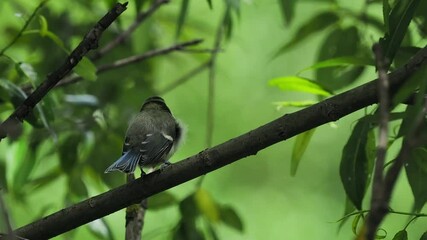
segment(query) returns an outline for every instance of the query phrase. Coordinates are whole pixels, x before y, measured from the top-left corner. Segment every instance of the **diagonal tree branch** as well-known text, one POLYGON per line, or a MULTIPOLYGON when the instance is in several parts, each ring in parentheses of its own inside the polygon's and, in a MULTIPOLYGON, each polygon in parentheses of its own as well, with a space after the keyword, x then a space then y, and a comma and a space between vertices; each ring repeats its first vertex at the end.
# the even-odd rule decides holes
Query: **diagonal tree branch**
MULTIPOLYGON (((338 119, 362 108, 378 102, 377 81, 375 80, 330 98, 294 113, 285 115, 273 121, 240 136, 208 149, 170 166, 162 171, 156 171, 134 181, 76 204, 15 230, 16 235, 31 239, 45 239, 53 237, 94 220, 110 214, 128 206, 138 203, 143 199, 213 171, 224 166, 251 155, 255 155, 260 150, 313 128, 338 119)), ((395 92, 405 81, 408 77, 418 69, 420 65, 425 63, 427 58, 427 46, 421 50, 403 67, 389 74, 390 93, 395 92)))
POLYGON ((126 10, 127 3, 122 4, 118 2, 106 15, 101 18, 98 22, 86 35, 80 43, 71 53, 60 67, 48 75, 43 83, 39 85, 35 91, 25 99, 23 103, 13 112, 11 116, 0 125, 0 140, 4 138, 9 134, 13 134, 16 129, 20 127, 20 124, 35 106, 55 85, 73 69, 87 52, 98 47, 98 42, 104 30, 111 25, 112 22, 116 20, 121 13, 126 10))

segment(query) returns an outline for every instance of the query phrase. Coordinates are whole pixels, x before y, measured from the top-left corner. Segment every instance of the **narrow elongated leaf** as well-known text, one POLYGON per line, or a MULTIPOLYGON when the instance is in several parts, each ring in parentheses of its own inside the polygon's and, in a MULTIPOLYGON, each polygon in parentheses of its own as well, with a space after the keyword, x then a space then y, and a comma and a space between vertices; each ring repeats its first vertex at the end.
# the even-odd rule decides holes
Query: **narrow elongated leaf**
POLYGON ((78 160, 78 147, 83 138, 82 137, 79 133, 73 133, 68 136, 60 143, 59 150, 60 164, 62 169, 64 173, 70 174, 73 171, 71 171, 75 166, 78 160))
MULTIPOLYGON (((427 77, 427 66, 423 65, 420 69, 413 74, 411 76, 399 89, 397 93, 393 96, 392 105, 395 106, 398 104, 403 102, 418 89, 422 92, 418 92, 417 96, 417 98, 421 100, 424 95, 425 90, 424 86, 426 81, 423 80, 427 77)), ((420 101, 418 100, 418 106, 420 105, 420 101)))
POLYGON ((114 239, 112 233, 111 229, 107 222, 102 218, 100 218, 89 223, 88 226, 89 230, 93 235, 99 239, 107 239, 111 240, 114 239))
POLYGON ((389 32, 389 18, 391 7, 389 1, 390 0, 383 0, 383 5, 382 3, 383 8, 382 10, 383 15, 383 19, 385 28, 385 32, 389 32))
POLYGON ((16 148, 14 156, 14 160, 17 165, 16 170, 14 174, 14 179, 13 183, 14 191, 19 192, 21 191, 25 184, 29 182, 30 175, 33 169, 35 164, 35 159, 32 157, 36 154, 28 147, 28 142, 24 140, 20 140, 17 144, 17 148, 16 148))
POLYGON ((420 240, 427 240, 427 232, 424 232, 422 236, 421 235, 420 240))
POLYGON ((149 209, 152 210, 156 210, 165 208, 173 205, 178 203, 178 201, 174 195, 169 192, 162 192, 160 193, 155 195, 149 198, 149 209))
POLYGON ((360 220, 363 216, 363 214, 357 214, 354 218, 352 224, 352 230, 355 235, 357 235, 358 231, 358 228, 360 220))
POLYGON ((221 221, 225 224, 240 232, 243 232, 244 228, 243 223, 241 219, 237 213, 232 207, 228 206, 222 206, 220 209, 220 211, 221 221))
MULTIPOLYGON (((321 46, 317 60, 319 63, 331 59, 345 60, 350 61, 357 62, 356 58, 363 59, 369 59, 360 53, 365 51, 360 43, 359 29, 353 26, 354 27, 342 28, 336 28, 326 37, 321 46), (347 57, 352 56, 356 59, 351 60, 347 57), (343 59, 338 59, 342 57, 346 57, 343 59)), ((356 81, 364 69, 363 64, 357 65, 348 66, 350 65, 337 66, 333 68, 316 68, 316 81, 326 88, 332 91, 342 88, 356 81)), ((327 62, 327 64, 331 64, 331 62, 327 62)))
POLYGON ((85 183, 82 178, 82 175, 79 173, 75 171, 70 175, 68 175, 68 185, 70 192, 68 193, 71 193, 80 198, 87 198, 88 196, 88 190, 85 183))
POLYGON ((406 230, 402 230, 398 232, 397 232, 393 238, 392 240, 406 240, 408 239, 408 235, 406 230))
POLYGON ((200 189, 195 192, 194 197, 197 206, 200 212, 204 215, 212 222, 218 222, 220 219, 220 212, 218 206, 215 201, 207 191, 203 189, 200 189))
POLYGON ((269 83, 271 86, 275 86, 280 88, 281 90, 288 91, 293 91, 309 93, 327 97, 331 95, 331 93, 322 87, 322 86, 315 82, 308 79, 296 76, 288 76, 286 77, 281 77, 270 80, 269 83))
POLYGON ((8 184, 6 176, 6 166, 3 161, 0 161, 0 191, 6 190, 7 192, 8 188, 8 184))
POLYGON ((189 4, 189 0, 182 0, 181 3, 180 13, 179 14, 177 23, 176 38, 178 39, 180 35, 186 19, 187 17, 188 10, 189 4))
POLYGON ((414 208, 415 211, 420 211, 427 201, 427 188, 425 187, 425 183, 427 180, 427 152, 425 148, 417 148, 411 152, 410 157, 405 165, 405 168, 408 180, 415 199, 414 208))
MULTIPOLYGON (((404 38, 410 23, 419 4, 420 0, 409 0, 405 1, 396 1, 396 4, 392 8, 388 16, 384 16, 388 18, 388 31, 383 38, 380 39, 380 43, 384 49, 385 55, 391 63, 404 38)), ((388 9, 384 9, 384 14, 388 14, 385 11, 388 9)))
POLYGON ((307 107, 315 104, 319 101, 305 100, 307 101, 289 101, 275 102, 274 104, 278 106, 278 108, 285 107, 307 107))
POLYGON ((281 54, 287 51, 312 35, 323 30, 328 27, 336 23, 340 19, 335 13, 331 12, 324 12, 315 16, 301 26, 297 31, 297 32, 290 41, 285 44, 280 48, 275 56, 276 57, 281 54))
POLYGON ((97 79, 97 75, 96 73, 97 69, 95 65, 87 57, 83 57, 76 67, 73 69, 75 73, 87 80, 94 81, 97 79))
POLYGON ((213 9, 212 0, 207 0, 207 4, 208 3, 210 9, 212 10, 213 9))
MULTIPOLYGON (((135 2, 135 9, 137 13, 139 13, 144 5, 147 1, 148 0, 134 0, 135 2)), ((113 6, 112 4, 111 6, 113 6)))
POLYGON ((302 69, 299 73, 310 70, 314 70, 324 68, 336 67, 353 66, 375 66, 373 59, 369 58, 356 57, 352 56, 343 56, 345 57, 341 57, 333 58, 318 62, 311 66, 306 68, 302 69))
POLYGON ((278 0, 281 7, 281 11, 284 19, 285 24, 288 25, 291 23, 294 16, 294 10, 296 1, 294 0, 278 0))
POLYGON ((298 166, 307 147, 311 139, 311 138, 315 131, 315 128, 312 129, 307 131, 298 135, 297 135, 293 148, 291 163, 291 176, 295 176, 298 166))
POLYGON ((347 196, 345 199, 345 206, 344 211, 343 218, 341 218, 340 223, 338 229, 340 230, 344 225, 350 218, 351 217, 345 217, 349 214, 355 211, 355 208, 353 204, 347 196))
POLYGON ((41 15, 39 15, 40 30, 40 34, 42 37, 46 36, 47 32, 49 32, 48 27, 48 23, 45 17, 41 15))
POLYGON ((340 176, 346 193, 348 197, 357 209, 361 211, 362 205, 362 201, 365 194, 369 179, 373 166, 373 155, 371 152, 375 139, 369 121, 361 119, 357 123, 354 128, 352 133, 343 149, 340 167, 340 176))

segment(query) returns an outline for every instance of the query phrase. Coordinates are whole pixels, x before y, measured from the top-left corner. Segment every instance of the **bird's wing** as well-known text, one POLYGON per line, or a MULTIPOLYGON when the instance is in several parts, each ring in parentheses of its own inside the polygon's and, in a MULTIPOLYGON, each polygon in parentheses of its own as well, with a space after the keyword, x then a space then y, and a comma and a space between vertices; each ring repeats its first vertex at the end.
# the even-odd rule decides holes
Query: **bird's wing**
POLYGON ((142 155, 141 161, 140 165, 145 166, 156 165, 162 162, 167 160, 166 157, 173 145, 174 140, 171 136, 161 132, 156 133, 148 134, 145 140, 141 144, 140 151, 142 155))
POLYGON ((141 156, 138 152, 134 151, 127 151, 115 162, 109 167, 105 170, 105 173, 111 172, 116 170, 121 171, 127 173, 133 173, 136 167, 141 156))

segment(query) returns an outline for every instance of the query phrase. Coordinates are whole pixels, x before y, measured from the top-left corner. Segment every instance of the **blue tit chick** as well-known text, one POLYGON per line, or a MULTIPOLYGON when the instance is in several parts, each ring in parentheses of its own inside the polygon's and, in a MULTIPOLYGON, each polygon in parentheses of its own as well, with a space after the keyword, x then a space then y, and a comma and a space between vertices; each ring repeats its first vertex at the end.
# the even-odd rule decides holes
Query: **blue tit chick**
POLYGON ((131 122, 127 130, 122 155, 118 160, 105 170, 106 173, 118 170, 119 171, 130 174, 134 172, 138 164, 141 169, 143 175, 144 174, 143 167, 154 167, 162 163, 166 165, 170 164, 168 160, 175 151, 181 140, 183 131, 182 127, 174 117, 163 99, 157 96, 153 96, 145 100, 140 111, 137 115, 131 122))

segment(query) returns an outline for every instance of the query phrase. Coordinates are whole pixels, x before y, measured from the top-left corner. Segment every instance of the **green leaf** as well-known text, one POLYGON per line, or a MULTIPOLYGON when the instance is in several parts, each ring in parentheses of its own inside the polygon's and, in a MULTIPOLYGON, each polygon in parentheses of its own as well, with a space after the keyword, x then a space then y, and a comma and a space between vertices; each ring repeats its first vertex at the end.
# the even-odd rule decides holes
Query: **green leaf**
POLYGON ((407 240, 408 238, 408 236, 406 230, 402 230, 398 232, 397 232, 395 236, 394 236, 392 240, 407 240))
POLYGON ((43 37, 49 32, 48 27, 48 23, 45 17, 41 15, 39 15, 40 30, 39 34, 43 37))
MULTIPOLYGON (((361 42, 358 29, 358 28, 354 27, 342 28, 336 28, 326 37, 321 46, 317 60, 319 62, 343 57, 345 58, 340 60, 347 60, 357 62, 357 59, 369 59, 369 57, 365 57, 362 52, 365 52, 360 43, 361 42), (348 59, 349 56, 354 56, 355 59, 348 59)), ((333 68, 320 68, 316 69, 316 81, 326 88, 332 91, 345 87, 357 80, 365 68, 360 65, 345 65, 343 66, 337 66, 333 68)), ((362 64, 364 64, 370 61, 368 60, 362 64)))
POLYGON ((295 2, 296 4, 295 0, 278 0, 281 7, 281 11, 284 19, 285 24, 288 25, 291 23, 294 16, 295 2))
POLYGON ((427 150, 424 148, 417 148, 412 151, 410 157, 405 165, 405 168, 409 184, 413 193, 415 201, 414 206, 415 211, 419 212, 423 207, 427 201, 427 188, 425 187, 425 183, 427 180, 427 150))
POLYGON ((76 67, 75 65, 74 72, 83 78, 87 80, 94 81, 97 79, 97 73, 96 75, 97 69, 96 67, 87 57, 83 57, 76 67))
POLYGON ((218 207, 215 201, 210 194, 206 190, 202 189, 198 189, 194 194, 194 196, 195 202, 200 212, 208 218, 211 222, 215 223, 219 221, 220 219, 220 212, 218 207))
POLYGON ((194 193, 188 196, 180 202, 179 206, 180 212, 183 218, 194 219, 198 216, 200 215, 200 213, 196 205, 195 200, 194 193))
POLYGON ((14 174, 13 188, 16 193, 18 193, 22 190, 26 183, 30 182, 30 176, 35 164, 35 160, 33 156, 35 155, 34 151, 29 148, 28 142, 24 140, 20 140, 17 144, 17 148, 15 150, 14 156, 14 160, 16 163, 16 170, 14 174))
POLYGON ((233 208, 229 206, 222 206, 220 209, 220 213, 221 221, 228 226, 240 232, 243 232, 244 228, 242 220, 233 208))
POLYGON ((149 198, 149 209, 152 210, 157 210, 165 208, 173 205, 178 203, 178 201, 174 195, 168 192, 162 192, 160 193, 155 195, 149 198))
POLYGON ((291 176, 295 176, 298 166, 307 147, 310 141, 312 136, 314 133, 316 128, 312 128, 314 129, 309 130, 298 135, 297 136, 293 147, 291 163, 291 176))
POLYGON ((177 23, 176 38, 177 39, 178 39, 180 35, 187 16, 189 4, 189 0, 182 0, 181 3, 180 13, 179 14, 177 23))
POLYGON ((23 75, 24 76, 31 80, 33 82, 35 82, 37 79, 37 74, 34 69, 32 65, 28 63, 21 63, 23 62, 16 64, 17 71, 23 75))
POLYGON ((319 84, 315 82, 308 79, 296 76, 288 76, 286 77, 280 77, 270 80, 269 83, 271 86, 275 86, 285 91, 293 91, 309 93, 327 97, 331 95, 331 93, 325 89, 319 84))
POLYGON ((219 240, 218 234, 216 232, 213 226, 210 222, 207 222, 207 229, 210 237, 212 237, 209 239, 215 240, 219 240))
POLYGON ((308 100, 304 101, 289 101, 275 102, 273 103, 279 107, 306 107, 311 106, 319 102, 317 101, 308 100))
POLYGON ((302 25, 297 31, 297 32, 292 39, 281 47, 275 55, 275 57, 282 54, 311 36, 316 33, 321 31, 339 21, 339 17, 336 13, 332 12, 323 12, 315 16, 302 25))
POLYGON ((309 67, 305 68, 298 72, 298 74, 302 72, 310 70, 314 70, 324 68, 338 67, 353 66, 375 66, 373 59, 371 58, 356 57, 350 56, 343 56, 345 57, 341 57, 333 58, 318 62, 313 65, 309 67))
POLYGON ((359 120, 354 128, 352 133, 343 149, 340 167, 340 176, 346 193, 348 197, 357 209, 361 211, 362 205, 362 201, 366 191, 369 181, 369 177, 372 171, 373 165, 373 158, 374 154, 371 153, 373 146, 375 146, 375 138, 369 121, 362 119, 359 120))
POLYGON ((203 240, 205 239, 202 233, 198 230, 194 221, 189 222, 188 219, 182 219, 178 222, 178 226, 174 229, 176 229, 172 238, 174 240, 203 240))
POLYGON ((210 9, 212 10, 213 9, 212 0, 207 0, 207 4, 208 3, 210 9))
POLYGON ((80 133, 73 133, 69 135, 60 143, 58 151, 59 151, 59 156, 60 164, 61 168, 64 173, 70 174, 72 169, 75 168, 76 164, 78 161, 79 154, 78 153, 78 148, 80 143, 83 139, 80 133))
MULTIPOLYGON (((391 63, 404 38, 410 23, 419 4, 420 0, 409 0, 405 1, 396 1, 396 3, 391 10, 388 16, 384 16, 389 19, 386 22, 386 27, 388 21, 388 30, 384 36, 384 37, 380 39, 380 43, 384 50, 385 56, 389 61, 391 63)), ((385 10, 383 8, 384 14, 386 14, 385 10)))
POLYGON ((88 228, 91 233, 96 237, 99 239, 110 239, 110 240, 114 239, 112 233, 111 229, 107 222, 102 218, 100 218, 88 223, 88 228))
POLYGON ((391 7, 389 1, 390 0, 383 0, 383 5, 382 3, 383 9, 382 7, 383 19, 385 28, 385 32, 389 32, 389 18, 391 7))
POLYGON ((427 67, 426 65, 422 65, 418 70, 419 71, 416 71, 406 80, 393 97, 392 102, 392 106, 396 106, 396 105, 405 101, 405 100, 419 89, 422 91, 419 96, 425 96, 422 94, 426 91, 423 90, 426 89, 422 86, 426 84, 424 80, 427 76, 427 67))
POLYGON ((427 231, 425 232, 424 232, 422 236, 421 235, 420 240, 427 240, 427 231))
POLYGON ((71 193, 79 197, 80 198, 86 198, 88 195, 88 191, 85 183, 82 179, 82 176, 80 170, 78 171, 80 172, 74 171, 73 172, 73 173, 69 175, 68 176, 68 186, 70 190, 70 194, 71 193))
POLYGON ((345 207, 344 211, 343 218, 340 219, 340 223, 338 229, 341 229, 345 223, 346 223, 349 218, 350 217, 345 217, 349 214, 354 212, 355 211, 355 207, 354 206, 348 197, 346 197, 345 202, 345 207))
MULTIPOLYGON (((148 0, 134 0, 135 2, 135 9, 137 14, 139 13, 144 5, 147 1, 148 0)), ((113 6, 112 4, 111 6, 113 6)))
POLYGON ((3 160, 0 160, 0 192, 3 191, 8 190, 8 184, 6 176, 6 166, 3 160))
POLYGON ((363 218, 363 214, 357 214, 354 218, 352 224, 352 231, 356 236, 358 233, 358 226, 361 218, 363 218))

